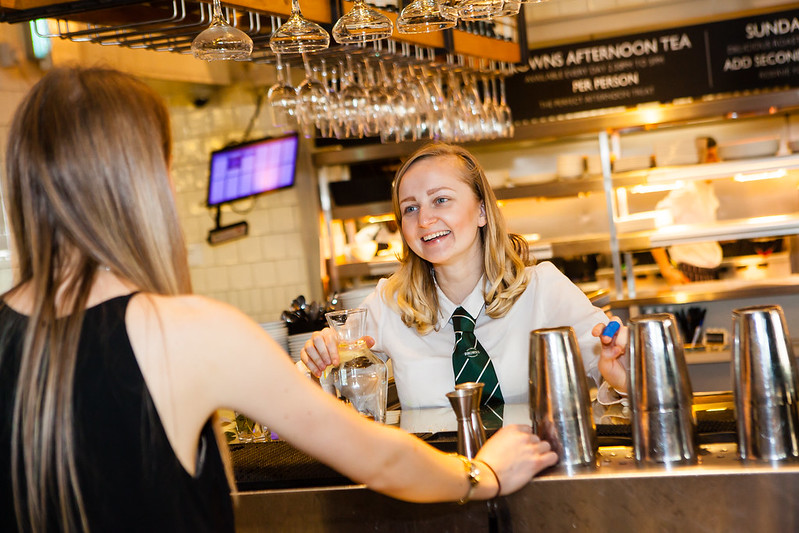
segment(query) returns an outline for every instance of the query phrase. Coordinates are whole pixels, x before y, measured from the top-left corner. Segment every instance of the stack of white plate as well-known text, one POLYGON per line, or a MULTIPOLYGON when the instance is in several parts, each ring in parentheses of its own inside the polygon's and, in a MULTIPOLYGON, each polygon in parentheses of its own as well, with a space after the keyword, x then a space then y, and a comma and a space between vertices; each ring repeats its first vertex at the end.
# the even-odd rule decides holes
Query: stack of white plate
POLYGON ((295 362, 300 360, 301 358, 300 354, 303 347, 307 340, 311 338, 313 332, 307 332, 298 334, 290 335, 288 337, 288 351, 291 357, 295 362))
POLYGON ((284 350, 288 351, 288 330, 285 321, 272 321, 274 322, 260 323, 261 328, 275 340, 284 350))
POLYGON ((375 287, 373 286, 367 286, 343 292, 338 296, 343 309, 351 309, 358 308, 366 298, 368 296, 374 291, 375 287))

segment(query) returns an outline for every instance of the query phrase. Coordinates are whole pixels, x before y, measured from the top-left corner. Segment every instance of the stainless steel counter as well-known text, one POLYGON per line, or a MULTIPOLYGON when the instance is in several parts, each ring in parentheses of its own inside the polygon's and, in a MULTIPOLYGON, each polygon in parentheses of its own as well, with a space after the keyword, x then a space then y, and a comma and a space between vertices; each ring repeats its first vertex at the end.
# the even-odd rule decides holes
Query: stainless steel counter
POLYGON ((492 502, 471 502, 462 507, 454 503, 434 504, 414 504, 401 502, 375 493, 359 485, 317 489, 258 491, 238 494, 237 531, 326 532, 388 531, 395 532, 559 532, 563 531, 606 532, 775 532, 799 531, 799 464, 744 464, 738 461, 735 444, 713 444, 703 446, 699 465, 668 468, 660 465, 642 467, 635 464, 630 447, 601 447, 597 469, 569 473, 557 467, 536 478, 520 491, 492 502))

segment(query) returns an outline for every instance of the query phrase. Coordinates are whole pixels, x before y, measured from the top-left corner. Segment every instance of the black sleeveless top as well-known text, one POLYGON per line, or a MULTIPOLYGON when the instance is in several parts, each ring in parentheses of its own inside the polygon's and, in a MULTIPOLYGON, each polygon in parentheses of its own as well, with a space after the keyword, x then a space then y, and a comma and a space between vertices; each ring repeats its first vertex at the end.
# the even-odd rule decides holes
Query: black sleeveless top
MULTIPOLYGON (((80 339, 75 378, 74 407, 78 477, 91 531, 233 532, 234 526, 232 502, 220 454, 210 421, 203 428, 199 444, 195 477, 188 474, 172 450, 132 350, 125 323, 125 313, 132 294, 109 300, 87 310, 80 339)), ((0 304, 0 462, 0 531, 16 531, 18 527, 15 518, 11 479, 11 426, 14 392, 17 384, 23 335, 28 318, 0 304)), ((49 530, 59 530, 57 503, 51 499, 48 510, 50 518, 49 530)))

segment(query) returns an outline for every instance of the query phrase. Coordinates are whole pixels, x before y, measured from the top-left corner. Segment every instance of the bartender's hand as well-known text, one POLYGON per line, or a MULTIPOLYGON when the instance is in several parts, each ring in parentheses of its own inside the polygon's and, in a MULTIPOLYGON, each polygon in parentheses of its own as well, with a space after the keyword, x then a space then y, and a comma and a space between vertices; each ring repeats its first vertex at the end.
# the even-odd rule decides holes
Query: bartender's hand
MULTIPOLYGON (((533 434, 530 426, 518 425, 510 425, 502 428, 486 441, 477 454, 475 460, 489 465, 499 479, 502 495, 511 493, 523 487, 537 473, 557 463, 558 457, 555 452, 551 451, 549 443, 541 440, 533 434)), ((483 476, 490 475, 490 472, 484 472, 483 476)))
MULTIPOLYGON (((301 359, 310 371, 317 377, 321 377, 325 369, 329 366, 334 366, 339 364, 338 344, 335 331, 330 328, 324 328, 323 330, 314 332, 311 338, 306 342, 301 351, 301 359)), ((370 349, 375 344, 375 340, 370 336, 362 337, 370 349)))
POLYGON ((598 368, 604 379, 611 387, 620 392, 626 392, 628 387, 627 383, 628 375, 627 369, 624 363, 623 359, 629 339, 629 329, 621 324, 621 320, 616 317, 612 317, 611 320, 620 323, 620 329, 611 337, 601 334, 607 325, 600 323, 593 327, 592 334, 600 339, 601 347, 600 358, 598 364, 598 368))

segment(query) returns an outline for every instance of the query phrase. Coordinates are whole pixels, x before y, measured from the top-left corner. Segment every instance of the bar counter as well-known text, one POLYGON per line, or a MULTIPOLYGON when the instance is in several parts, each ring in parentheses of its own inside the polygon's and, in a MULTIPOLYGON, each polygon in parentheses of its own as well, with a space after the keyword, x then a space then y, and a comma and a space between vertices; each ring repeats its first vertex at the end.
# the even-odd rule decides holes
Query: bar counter
MULTIPOLYGON (((516 493, 488 502, 425 504, 405 503, 376 493, 351 481, 282 443, 263 443, 256 455, 272 457, 266 461, 289 467, 282 472, 268 467, 265 462, 253 464, 251 452, 259 449, 253 444, 231 446, 240 493, 236 496, 237 532, 266 531, 314 533, 376 531, 407 532, 550 532, 573 531, 596 532, 775 532, 799 531, 799 463, 743 462, 738 458, 734 435, 729 424, 719 429, 718 424, 703 424, 699 418, 700 463, 686 466, 637 465, 625 426, 608 435, 607 426, 598 425, 599 449, 596 468, 569 469, 558 465, 541 474, 516 493), (277 453, 268 453, 269 447, 278 445, 277 453)), ((453 452, 457 441, 452 431, 416 434, 441 450, 453 452)))

